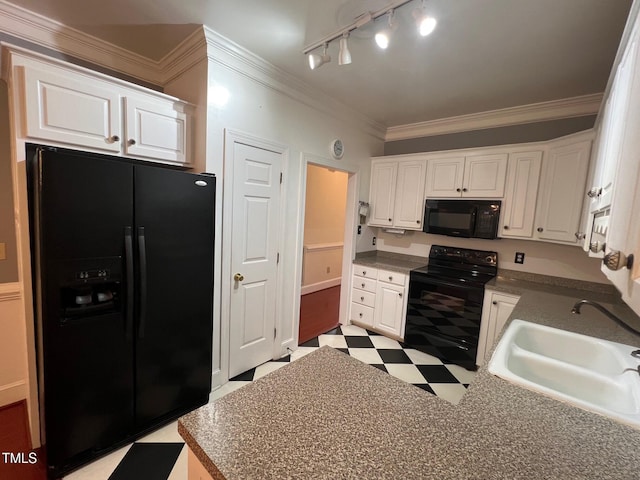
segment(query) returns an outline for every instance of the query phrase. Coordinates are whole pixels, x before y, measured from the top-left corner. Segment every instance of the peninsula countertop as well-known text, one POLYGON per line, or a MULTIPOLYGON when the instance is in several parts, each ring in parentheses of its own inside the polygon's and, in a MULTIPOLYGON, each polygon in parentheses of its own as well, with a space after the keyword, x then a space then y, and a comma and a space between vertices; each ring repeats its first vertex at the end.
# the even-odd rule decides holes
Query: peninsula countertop
MULTIPOLYGON (((324 347, 181 418, 178 431, 214 479, 348 479, 416 478, 427 479, 636 479, 640 477, 640 431, 601 416, 524 389, 492 375, 482 366, 460 403, 456 406, 329 347, 324 347)), ((584 291, 563 287, 560 294, 524 289, 511 317, 523 319, 633 345, 640 345, 640 339, 620 328, 598 312, 585 309, 579 317, 569 311, 575 301, 586 296, 584 291)), ((633 323, 639 320, 630 310, 618 305, 618 311, 633 323)))

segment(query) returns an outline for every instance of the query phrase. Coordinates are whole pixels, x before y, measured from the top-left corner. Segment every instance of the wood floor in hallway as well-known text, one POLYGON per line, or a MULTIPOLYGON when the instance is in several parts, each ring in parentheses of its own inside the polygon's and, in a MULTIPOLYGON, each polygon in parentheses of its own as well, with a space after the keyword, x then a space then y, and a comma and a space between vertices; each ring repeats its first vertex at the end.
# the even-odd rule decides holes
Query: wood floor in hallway
POLYGON ((339 323, 340 285, 304 295, 301 298, 299 337, 299 345, 311 339, 336 327, 339 323))
POLYGON ((23 401, 0 408, 0 451, 2 455, 0 459, 0 479, 41 480, 46 480, 46 468, 41 449, 36 450, 37 463, 31 465, 29 454, 32 452, 28 426, 26 403, 23 401))

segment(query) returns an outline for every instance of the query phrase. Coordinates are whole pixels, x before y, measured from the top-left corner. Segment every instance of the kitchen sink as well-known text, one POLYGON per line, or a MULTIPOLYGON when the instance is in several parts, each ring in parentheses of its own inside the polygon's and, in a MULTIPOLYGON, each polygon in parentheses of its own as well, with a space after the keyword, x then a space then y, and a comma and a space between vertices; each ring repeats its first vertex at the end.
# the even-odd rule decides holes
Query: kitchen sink
POLYGON ((497 346, 488 365, 489 372, 513 383, 579 407, 617 420, 640 429, 640 374, 638 370, 640 359, 630 355, 638 348, 516 319, 511 322, 497 346))

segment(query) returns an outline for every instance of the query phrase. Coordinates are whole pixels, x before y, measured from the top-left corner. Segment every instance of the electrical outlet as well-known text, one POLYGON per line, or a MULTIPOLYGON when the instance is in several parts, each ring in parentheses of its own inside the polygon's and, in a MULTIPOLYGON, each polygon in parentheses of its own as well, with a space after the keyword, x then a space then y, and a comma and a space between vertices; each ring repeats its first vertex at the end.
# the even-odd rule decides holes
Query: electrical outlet
POLYGON ((357 233, 359 236, 362 232, 362 227, 363 226, 359 225, 357 227, 357 233))
POLYGON ((514 262, 518 264, 522 264, 524 263, 525 253, 523 252, 516 252, 515 254, 515 258, 514 262))
POLYGON ((372 245, 375 246, 376 244, 376 237, 374 236, 372 240, 372 245))

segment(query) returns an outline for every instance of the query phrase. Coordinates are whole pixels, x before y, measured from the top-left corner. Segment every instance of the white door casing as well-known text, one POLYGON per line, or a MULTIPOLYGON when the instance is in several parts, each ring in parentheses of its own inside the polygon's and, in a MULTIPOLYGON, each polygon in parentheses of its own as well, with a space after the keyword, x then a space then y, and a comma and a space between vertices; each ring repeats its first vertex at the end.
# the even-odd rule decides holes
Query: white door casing
POLYGON ((231 283, 229 327, 229 378, 272 359, 275 339, 278 251, 281 207, 280 203, 281 189, 282 154, 235 142, 233 148, 231 243, 230 247, 231 261, 231 276, 222 279, 231 283))

